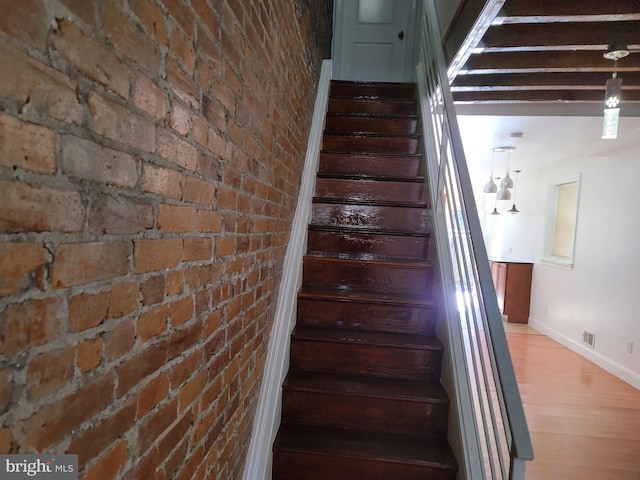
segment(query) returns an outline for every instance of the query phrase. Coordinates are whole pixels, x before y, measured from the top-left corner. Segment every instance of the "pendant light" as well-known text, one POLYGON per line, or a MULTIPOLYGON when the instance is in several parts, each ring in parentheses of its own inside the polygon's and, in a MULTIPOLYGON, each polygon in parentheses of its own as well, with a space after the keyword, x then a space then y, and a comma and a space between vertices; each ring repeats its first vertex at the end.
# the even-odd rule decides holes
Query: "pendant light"
POLYGON ((497 186, 494 180, 493 173, 494 162, 495 158, 495 154, 496 148, 494 148, 492 154, 492 158, 491 171, 489 179, 489 181, 485 184, 484 189, 484 193, 496 193, 497 191, 497 186))
MULTIPOLYGON (((503 189, 513 188, 513 181, 510 176, 509 170, 510 164, 510 155, 511 151, 515 150, 515 147, 501 147, 503 151, 507 152, 507 163, 506 174, 500 183, 500 187, 503 189)), ((508 199, 507 197, 502 199, 508 199)))
POLYGON ((519 211, 516 207, 517 184, 518 178, 518 174, 522 171, 520 170, 514 170, 515 174, 514 196, 514 202, 512 208, 508 211, 513 214, 518 213, 519 213, 519 211))
POLYGON ((630 53, 626 46, 616 47, 611 46, 608 51, 603 54, 604 58, 614 61, 614 71, 611 79, 607 80, 606 84, 605 103, 602 139, 616 139, 617 137, 620 108, 622 84, 622 79, 617 77, 617 61, 622 58, 626 57, 630 53))
MULTIPOLYGON (((494 208, 490 215, 497 215, 501 214, 497 211, 497 204, 498 196, 497 194, 495 200, 494 204, 494 208)), ((500 180, 500 177, 496 177, 496 180, 500 180)))

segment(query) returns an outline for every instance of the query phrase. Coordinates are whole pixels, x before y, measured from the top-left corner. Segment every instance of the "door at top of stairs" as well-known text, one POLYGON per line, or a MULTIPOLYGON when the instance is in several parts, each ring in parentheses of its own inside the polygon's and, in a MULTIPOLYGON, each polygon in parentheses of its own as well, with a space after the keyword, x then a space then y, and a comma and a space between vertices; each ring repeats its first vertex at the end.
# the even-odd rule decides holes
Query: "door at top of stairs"
POLYGON ((334 0, 334 23, 333 52, 334 78, 343 80, 362 81, 405 82, 413 80, 415 59, 415 36, 419 5, 416 0, 334 0))

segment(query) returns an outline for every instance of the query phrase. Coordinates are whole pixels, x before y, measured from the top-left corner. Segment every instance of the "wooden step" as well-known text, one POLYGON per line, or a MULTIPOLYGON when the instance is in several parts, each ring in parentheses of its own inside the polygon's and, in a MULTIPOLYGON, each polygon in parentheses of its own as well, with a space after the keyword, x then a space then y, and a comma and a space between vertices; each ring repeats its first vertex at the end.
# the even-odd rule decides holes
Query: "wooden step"
POLYGON ((350 134, 325 132, 323 136, 322 150, 330 152, 369 153, 396 154, 414 154, 418 152, 419 142, 420 137, 414 134, 394 135, 354 133, 350 134))
POLYGON ((291 358, 290 371, 327 373, 434 382, 440 381, 442 348, 436 337, 364 331, 348 331, 336 329, 296 326, 291 337, 291 358))
POLYGON ((337 286, 340 290, 359 291, 392 294, 405 294, 422 295, 426 298, 432 298, 433 277, 434 271, 432 264, 426 261, 389 261, 350 259, 304 255, 303 260, 303 283, 305 287, 325 289, 332 286, 337 286))
POLYGON ((330 86, 330 96, 335 97, 346 97, 357 98, 361 97, 370 98, 395 98, 415 101, 416 97, 415 83, 372 82, 357 82, 333 80, 330 86))
POLYGON ((373 258, 426 260, 429 254, 430 234, 414 234, 410 232, 383 232, 372 230, 355 230, 351 228, 331 227, 321 226, 311 224, 308 229, 307 254, 336 256, 347 255, 358 255, 362 258, 373 258))
POLYGON ((437 305, 432 301, 417 296, 379 295, 359 293, 348 293, 336 289, 332 290, 321 290, 304 287, 298 292, 297 301, 297 325, 333 328, 341 328, 349 330, 360 330, 423 335, 434 335, 437 319, 437 305))
POLYGON ((325 124, 325 132, 341 133, 348 132, 399 134, 415 134, 417 129, 418 121, 418 116, 367 116, 357 115, 331 114, 326 117, 325 124))
POLYGON ((325 177, 318 175, 316 182, 316 196, 327 198, 337 198, 350 199, 353 201, 363 200, 364 201, 382 201, 386 202, 393 201, 407 203, 424 201, 424 184, 410 180, 400 181, 393 179, 388 180, 376 179, 361 179, 345 178, 325 177))
POLYGON ((320 158, 319 169, 320 173, 348 174, 357 175, 384 176, 407 177, 409 178, 417 177, 420 172, 422 156, 417 154, 413 155, 356 154, 352 153, 330 152, 321 152, 320 158))
POLYGON ((355 98, 340 98, 330 97, 328 103, 328 114, 372 115, 391 116, 413 116, 417 115, 417 105, 415 100, 387 99, 355 98))
POLYGON ((274 446, 274 480, 362 480, 456 480, 457 463, 447 443, 436 439, 393 434, 379 434, 351 430, 289 425, 282 425, 278 434, 274 446))
POLYGON ((431 225, 431 213, 426 204, 376 203, 353 203, 338 199, 317 198, 313 198, 312 212, 312 223, 316 225, 347 227, 384 231, 391 230, 405 230, 420 233, 426 233, 430 231, 431 225))
POLYGON ((283 399, 282 422, 288 423, 363 430, 421 436, 446 437, 449 401, 442 387, 437 383, 327 374, 291 372, 283 385, 283 399))

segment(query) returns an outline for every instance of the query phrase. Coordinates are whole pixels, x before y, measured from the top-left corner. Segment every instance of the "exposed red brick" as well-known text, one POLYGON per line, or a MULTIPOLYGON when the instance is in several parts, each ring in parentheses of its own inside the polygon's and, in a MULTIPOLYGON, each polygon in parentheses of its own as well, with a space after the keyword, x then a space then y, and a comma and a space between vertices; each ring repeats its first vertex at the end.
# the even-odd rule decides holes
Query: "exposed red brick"
POLYGON ((178 29, 172 29, 169 40, 169 48, 187 72, 193 74, 195 67, 196 57, 192 42, 178 29))
POLYGON ((92 200, 89 212, 89 231, 94 234, 133 234, 143 232, 153 227, 153 209, 151 204, 123 195, 115 196, 108 194, 98 195, 92 200))
POLYGON ((93 426, 72 439, 66 451, 69 454, 78 454, 78 465, 80 469, 90 461, 95 458, 111 444, 130 429, 133 425, 135 421, 136 407, 136 403, 129 403, 108 418, 93 426))
POLYGON ((43 52, 47 39, 47 34, 49 27, 47 20, 47 15, 41 0, 25 0, 17 3, 10 0, 0 0, 0 9, 3 13, 0 17, 0 30, 37 49, 43 52))
POLYGON ((71 12, 79 17, 87 23, 93 26, 95 12, 94 5, 90 2, 85 1, 87 0, 60 0, 60 2, 68 8, 71 12))
POLYGON ((167 328, 168 305, 162 305, 140 315, 137 324, 137 335, 141 342, 145 342, 155 336, 162 334, 167 328))
POLYGON ((86 340, 78 344, 76 351, 76 365, 80 372, 85 373, 91 371, 99 365, 103 356, 104 342, 102 337, 95 338, 86 340))
POLYGON ((198 342, 201 336, 201 333, 199 324, 193 324, 188 328, 176 331, 172 334, 169 340, 167 353, 168 359, 172 359, 179 355, 180 355, 193 346, 198 342))
POLYGON ((3 42, 0 46, 0 63, 3 67, 0 71, 0 99, 11 104, 19 111, 27 112, 30 116, 47 115, 58 120, 73 123, 80 123, 82 119, 82 108, 76 95, 77 84, 56 70, 41 64, 24 53, 3 42))
POLYGON ((163 400, 167 397, 169 390, 169 381, 166 374, 164 374, 152 380, 142 388, 138 396, 137 403, 137 409, 136 418, 140 419, 153 409, 163 400))
POLYGON ((236 250, 236 241, 234 237, 217 237, 215 243, 215 253, 217 257, 223 257, 235 254, 236 250))
POLYGON ((62 168, 64 173, 70 176, 102 183, 131 188, 137 184, 137 161, 130 155, 103 147, 91 141, 73 136, 64 135, 62 139, 62 168))
POLYGON ((12 429, 8 428, 0 428, 0 454, 18 454, 19 443, 15 440, 12 429))
POLYGON ((190 171, 195 171, 197 163, 197 152, 195 147, 164 129, 158 129, 157 138, 157 153, 162 157, 190 171))
POLYGON ((219 33, 220 27, 218 21, 216 17, 211 10, 211 9, 205 0, 192 0, 191 4, 201 24, 205 26, 209 31, 209 32, 214 39, 219 38, 219 33))
POLYGON ((165 17, 162 11, 153 0, 129 0, 129 5, 146 29, 148 33, 154 36, 160 45, 165 45, 167 41, 167 32, 165 22, 165 17))
POLYGON ((0 332, 0 353, 9 356, 20 352, 29 347, 37 346, 54 341, 60 337, 60 330, 63 316, 61 299, 54 298, 39 300, 32 300, 8 305, 0 315, 0 324, 2 328, 0 332))
POLYGON ((184 276, 182 271, 172 271, 167 273, 166 282, 166 296, 172 297, 181 294, 183 291, 184 276))
POLYGON ((172 302, 169 306, 170 318, 171 326, 176 327, 182 324, 191 319, 194 313, 194 300, 192 296, 191 296, 172 302))
POLYGON ((66 385, 73 374, 74 360, 74 348, 66 348, 64 349, 40 354, 30 359, 27 368, 27 396, 30 401, 34 401, 58 390, 62 387, 66 385))
POLYGON ((145 75, 139 73, 136 77, 135 89, 132 98, 134 105, 148 113, 157 119, 162 120, 166 118, 167 100, 167 93, 163 90, 145 75))
POLYGON ((184 240, 184 246, 183 261, 211 260, 213 251, 213 239, 202 237, 186 237, 184 240))
POLYGON ((207 382, 207 371, 202 371, 180 389, 179 396, 179 408, 180 412, 184 411, 202 392, 203 389, 207 382))
POLYGON ((105 335, 106 340, 105 351, 105 355, 106 359, 112 361, 120 358, 130 351, 134 347, 135 341, 135 325, 133 320, 128 319, 121 322, 111 331, 105 335))
POLYGON ((189 125, 189 121, 190 117, 189 110, 185 108, 182 104, 176 101, 172 101, 169 120, 169 124, 171 128, 182 135, 186 136, 190 129, 189 125))
POLYGON ((114 448, 107 453, 90 469, 86 473, 82 478, 85 480, 112 480, 116 478, 127 462, 129 458, 128 444, 126 440, 119 441, 114 448))
POLYGON ((47 261, 47 252, 41 244, 35 243, 0 243, 0 296, 7 296, 16 294, 31 287, 34 283, 34 279, 41 278, 43 274, 44 266, 47 261))
POLYGON ((129 111, 127 108, 93 92, 90 92, 87 100, 93 123, 94 130, 99 134, 126 145, 148 152, 153 152, 155 149, 155 127, 151 121, 129 111))
POLYGON ((84 215, 80 193, 8 180, 1 180, 0 185, 0 204, 4 206, 0 211, 0 232, 6 232, 10 233, 31 231, 40 232, 52 231, 67 232, 76 232, 81 229, 84 215))
POLYGON ((171 371, 171 388, 176 389, 183 385, 188 378, 195 372, 197 371, 202 359, 202 351, 196 351, 187 357, 178 364, 173 367, 171 371))
POLYGON ((197 210, 197 231, 205 233, 218 233, 222 231, 222 215, 218 211, 197 210))
POLYGON ((162 301, 164 297, 165 287, 165 279, 163 275, 155 275, 144 281, 141 285, 142 300, 144 305, 153 305, 162 301))
POLYGON ((116 393, 118 397, 122 396, 143 379, 165 364, 167 357, 167 346, 163 343, 157 343, 147 348, 136 356, 125 362, 117 368, 118 382, 116 393))
POLYGON ((113 286, 110 293, 110 301, 108 311, 108 318, 112 319, 121 317, 135 310, 138 306, 140 298, 140 291, 138 283, 130 282, 123 282, 113 286))
POLYGON ((115 92, 124 99, 128 98, 131 80, 131 70, 124 64, 105 46, 84 34, 69 20, 61 19, 58 23, 58 30, 51 35, 51 41, 55 50, 75 69, 93 81, 115 92))
POLYGON ((149 37, 143 34, 125 15, 118 6, 111 2, 100 2, 100 14, 101 22, 106 34, 120 52, 132 59, 140 66, 153 73, 158 73, 160 62, 160 52, 155 42, 149 37))
POLYGON ((45 449, 69 433, 93 415, 110 405, 113 398, 114 384, 111 375, 107 374, 97 379, 70 395, 52 404, 46 406, 39 410, 25 422, 25 445, 40 450, 45 449))
POLYGON ((69 314, 68 327, 71 332, 76 332, 85 330, 97 326, 106 318, 109 304, 109 294, 105 292, 97 294, 81 294, 77 295, 71 299, 69 307, 69 314))
POLYGON ((193 37, 194 31, 194 16, 186 3, 176 2, 169 0, 162 0, 162 2, 178 25, 181 27, 188 36, 193 37))
POLYGON ((139 452, 143 452, 177 419, 177 400, 174 398, 157 410, 145 420, 141 422, 139 427, 138 444, 139 452))
POLYGON ((184 102, 193 107, 197 108, 200 103, 200 92, 198 86, 189 75, 184 72, 172 59, 167 58, 167 80, 170 86, 178 97, 184 102))
POLYGON ((160 228, 166 232, 177 233, 183 233, 192 232, 194 228, 195 208, 188 206, 181 206, 165 204, 161 204, 159 208, 157 224, 158 222, 158 228, 160 228))
POLYGON ((183 175, 174 170, 145 163, 143 169, 141 184, 142 189, 146 191, 178 200, 182 199, 182 189, 183 175))
POLYGON ((134 256, 134 269, 136 273, 141 273, 160 270, 175 267, 180 261, 182 257, 182 240, 178 239, 159 239, 157 240, 141 240, 135 241, 134 256))
POLYGON ((55 157, 56 143, 55 133, 48 128, 30 123, 0 112, 0 165, 9 168, 20 168, 37 173, 48 174, 54 173, 56 168, 56 161, 55 157))
POLYGON ((124 242, 88 242, 90 243, 67 244, 59 245, 55 252, 53 264, 51 268, 51 280, 54 288, 62 288, 89 283, 94 281, 118 277, 127 274, 129 270, 129 264, 130 246, 124 242))
POLYGON ((13 390, 13 368, 4 368, 0 370, 0 414, 4 412, 6 408, 12 400, 13 390))
POLYGON ((205 205, 209 205, 213 204, 215 196, 215 188, 214 184, 199 179, 194 177, 187 176, 185 179, 184 198, 185 201, 205 205))

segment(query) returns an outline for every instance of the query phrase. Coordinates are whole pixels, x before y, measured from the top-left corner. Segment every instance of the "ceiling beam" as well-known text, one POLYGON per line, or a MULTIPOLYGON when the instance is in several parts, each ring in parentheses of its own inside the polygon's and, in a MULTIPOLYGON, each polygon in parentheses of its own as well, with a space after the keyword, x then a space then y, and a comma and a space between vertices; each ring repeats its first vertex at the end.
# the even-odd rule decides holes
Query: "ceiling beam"
MULTIPOLYGON (((607 72, 593 72, 583 73, 569 72, 567 73, 518 73, 510 74, 458 75, 452 85, 452 91, 494 90, 525 89, 535 88, 560 90, 565 89, 604 90, 606 82, 612 75, 607 72)), ((640 89, 640 72, 627 72, 621 75, 624 89, 640 89)))
POLYGON ((611 22, 601 22, 534 24, 513 24, 495 25, 487 30, 478 47, 509 47, 520 46, 524 43, 528 46, 542 46, 547 47, 581 45, 627 45, 640 43, 640 21, 611 22))
MULTIPOLYGON (((476 92, 459 92, 453 93, 454 101, 464 103, 510 103, 543 102, 555 103, 566 102, 578 102, 583 103, 588 102, 599 103, 603 104, 603 96, 602 92, 586 90, 587 91, 571 90, 557 90, 553 91, 545 90, 531 90, 526 92, 520 91, 498 91, 476 92)), ((624 94, 621 109, 624 110, 625 103, 635 103, 640 102, 640 90, 632 90, 624 94)))
MULTIPOLYGON (((497 53, 477 54, 471 56, 460 73, 477 74, 556 72, 584 72, 589 71, 612 72, 614 68, 614 62, 603 58, 602 52, 586 51, 553 51, 549 52, 497 53)), ((640 54, 632 54, 618 62, 617 72, 640 71, 640 54)))
POLYGON ((509 0, 500 13, 500 17, 542 16, 551 17, 582 15, 594 15, 601 16, 621 14, 635 14, 640 13, 640 8, 637 0, 581 0, 577 1, 541 0, 509 0))

